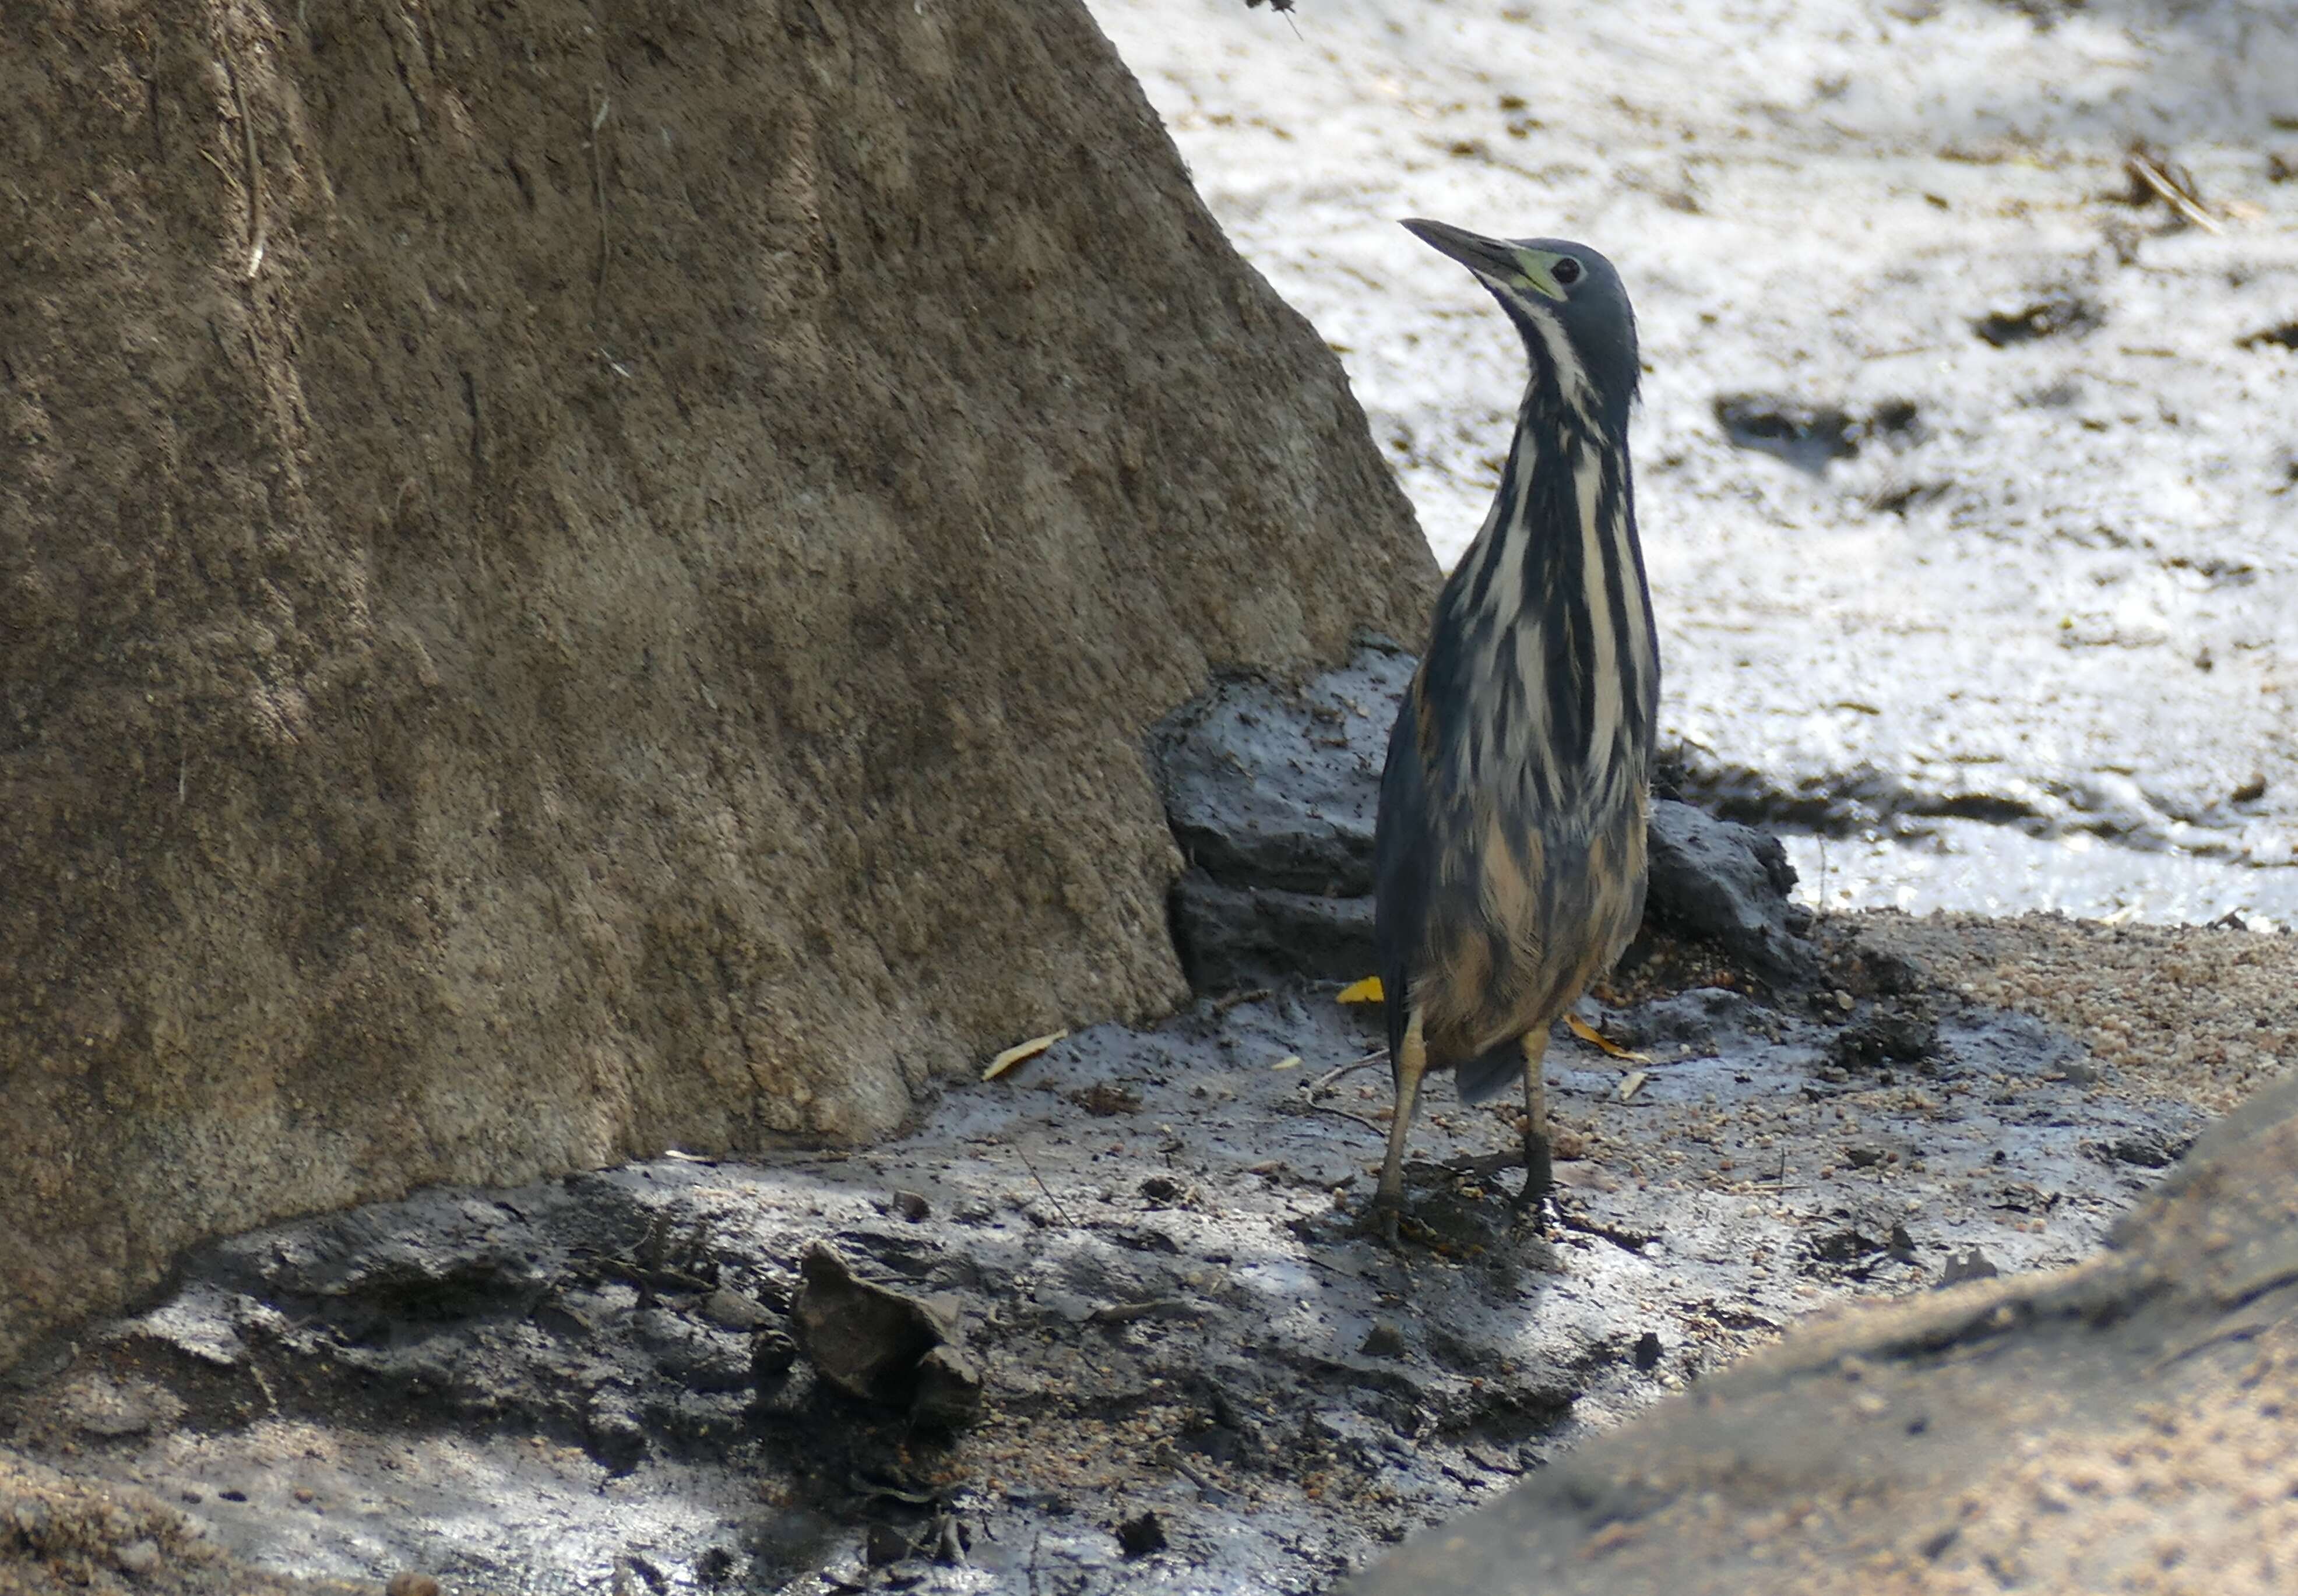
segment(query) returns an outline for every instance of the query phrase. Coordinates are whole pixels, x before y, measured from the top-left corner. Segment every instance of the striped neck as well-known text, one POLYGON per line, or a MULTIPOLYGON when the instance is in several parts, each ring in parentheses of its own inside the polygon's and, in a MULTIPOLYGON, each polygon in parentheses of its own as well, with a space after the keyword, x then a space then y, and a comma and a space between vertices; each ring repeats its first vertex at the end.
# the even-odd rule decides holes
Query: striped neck
POLYGON ((1648 780, 1660 671, 1636 525, 1624 418, 1596 414, 1584 388, 1575 393, 1558 384, 1555 365, 1536 360, 1497 496, 1480 533, 1444 586, 1427 667, 1434 703, 1466 707, 1457 724, 1435 729, 1455 781, 1476 791, 1498 789, 1544 815, 1597 813, 1616 804, 1648 780))

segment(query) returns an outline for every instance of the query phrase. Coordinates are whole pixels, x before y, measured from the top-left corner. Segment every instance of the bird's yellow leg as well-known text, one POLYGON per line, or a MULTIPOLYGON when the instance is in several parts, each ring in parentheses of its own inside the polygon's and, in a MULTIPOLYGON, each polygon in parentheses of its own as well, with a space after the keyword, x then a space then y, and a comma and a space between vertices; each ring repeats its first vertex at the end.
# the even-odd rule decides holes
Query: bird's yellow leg
POLYGON ((1525 1057, 1524 1088, 1525 1114, 1525 1185, 1521 1200, 1525 1205, 1535 1208, 1554 1190, 1551 1150, 1545 1100, 1543 1062, 1548 1036, 1545 1026, 1525 1034, 1521 1043, 1525 1057))
POLYGON ((1409 1129, 1417 1104, 1418 1089, 1427 1068, 1421 1013, 1417 1005, 1410 1013, 1400 1054, 1393 1063, 1395 1104, 1385 1163, 1375 1197, 1375 1206, 1385 1237, 1393 1245, 1397 1236, 1397 1219, 1402 1198, 1402 1166, 1409 1129))

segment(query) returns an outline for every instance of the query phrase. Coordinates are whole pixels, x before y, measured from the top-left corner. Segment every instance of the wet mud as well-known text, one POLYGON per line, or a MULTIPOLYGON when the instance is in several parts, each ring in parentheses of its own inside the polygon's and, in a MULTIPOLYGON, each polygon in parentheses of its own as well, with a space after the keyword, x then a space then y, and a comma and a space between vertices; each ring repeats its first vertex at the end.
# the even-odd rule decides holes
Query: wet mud
POLYGON ((1621 1061, 1560 1032, 1550 1054, 1563 1214, 1542 1236, 1513 1206, 1515 1129, 1505 1112, 1459 1108, 1439 1087, 1414 1137, 1406 1245, 1393 1253, 1360 1233, 1389 1096, 1372 1016, 1309 984, 1213 1000, 1152 1031, 1096 1027, 992 1081, 953 1088, 913 1136, 871 1151, 737 1163, 676 1157, 507 1192, 451 1191, 236 1238, 186 1261, 176 1292, 145 1315, 91 1329, 4 1412, 12 1441, 41 1460, 154 1492, 234 1552, 280 1573, 377 1580, 417 1568, 463 1592, 724 1588, 770 1591, 1320 1590, 1418 1527, 1462 1510, 1827 1303, 2075 1261, 2194 1136, 2203 1116, 2186 1103, 2118 1094, 2113 1071, 2041 1021, 1963 1001, 1841 925, 1828 931, 1826 982, 1791 1002, 1747 981, 1673 989, 1655 976, 1713 956, 1666 945, 1649 949, 1649 990, 1600 1013, 1608 1034, 1650 1062, 1621 1061), (800 1308, 810 1248, 917 1309, 979 1370, 978 1397, 946 1411, 897 1379, 867 1399, 806 1352, 800 1308))

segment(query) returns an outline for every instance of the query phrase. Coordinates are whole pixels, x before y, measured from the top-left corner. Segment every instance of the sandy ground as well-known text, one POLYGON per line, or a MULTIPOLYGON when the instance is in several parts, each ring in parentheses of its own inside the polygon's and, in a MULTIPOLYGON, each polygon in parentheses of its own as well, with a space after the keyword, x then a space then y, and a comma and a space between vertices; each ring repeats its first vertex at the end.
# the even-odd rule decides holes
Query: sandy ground
POLYGON ((2298 160, 2298 12, 2261 0, 2190 5, 1823 1, 1573 6, 1474 0, 1307 0, 1288 16, 1220 0, 1095 0, 1095 9, 1168 122, 1211 205, 1243 250, 1336 347, 1442 559, 1456 555, 1482 518, 1521 378, 1506 325, 1466 275, 1393 226, 1426 213, 1494 232, 1579 236, 1613 256, 1635 293, 1649 373, 1636 441, 1643 523, 1669 668, 1665 718, 1694 787, 1814 833, 1793 845, 1814 900, 2205 922, 2227 914, 2297 920, 2298 352, 2257 335, 2298 324, 2298 183, 2274 178, 2298 160), (1844 412, 1857 451, 1811 470, 1728 440, 1715 402, 1752 392, 1844 412), (2122 158, 2132 137, 2151 139, 2189 169, 2221 230, 2178 225, 2162 205, 2132 206, 2122 158), (2057 302, 2076 308, 2074 329, 1998 348, 1974 334, 1974 320, 2057 302))

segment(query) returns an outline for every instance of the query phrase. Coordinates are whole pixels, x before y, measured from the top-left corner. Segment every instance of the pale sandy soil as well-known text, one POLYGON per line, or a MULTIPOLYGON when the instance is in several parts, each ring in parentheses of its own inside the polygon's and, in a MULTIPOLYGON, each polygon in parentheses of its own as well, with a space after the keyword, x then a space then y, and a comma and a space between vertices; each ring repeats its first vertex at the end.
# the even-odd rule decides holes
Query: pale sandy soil
POLYGON ((1209 203, 1238 244, 1338 350, 1442 559, 1454 556, 1482 518, 1521 376, 1513 339, 1469 278, 1393 226, 1422 213, 1500 233, 1576 236, 1611 254, 1631 281, 1649 368, 1636 443, 1646 539, 1669 665, 1666 719, 1697 780, 1758 815, 1819 816, 1833 839, 1795 844, 1810 893, 1834 906, 2029 909, 2200 922, 2228 913, 2298 920, 2298 352, 2247 336, 2298 321, 2298 183, 2271 178, 2298 156, 2298 12, 2259 0, 2185 5, 1765 0, 1765 4, 1559 5, 1492 0, 1305 0, 1288 18, 1222 0, 1095 0, 1095 9, 1168 122, 1209 203), (1916 406, 1917 426, 1813 474, 1726 440, 1713 403, 1750 390, 1840 407, 1856 420, 1892 400, 1916 406), (2117 201, 2132 136, 2168 146, 2218 210, 2217 235, 2117 201), (2059 295, 2078 298, 2099 318, 2093 329, 1996 349, 1971 324, 2059 295))

